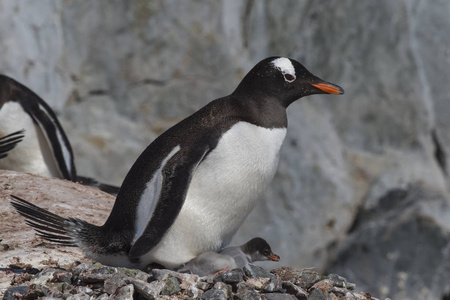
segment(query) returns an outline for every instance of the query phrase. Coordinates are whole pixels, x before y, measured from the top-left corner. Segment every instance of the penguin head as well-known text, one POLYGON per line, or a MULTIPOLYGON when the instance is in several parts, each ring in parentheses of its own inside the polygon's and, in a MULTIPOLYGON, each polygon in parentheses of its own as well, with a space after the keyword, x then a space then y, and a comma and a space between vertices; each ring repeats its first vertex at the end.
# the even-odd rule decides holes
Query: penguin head
POLYGON ((237 88, 234 93, 247 95, 251 94, 258 98, 265 97, 276 98, 282 106, 287 107, 293 102, 302 97, 314 94, 343 94, 344 90, 337 85, 324 81, 311 73, 301 64, 297 61, 289 58, 281 57, 270 57, 261 61, 246 75, 237 88))
POLYGON ((270 245, 262 238, 257 237, 252 239, 243 245, 242 246, 242 250, 247 256, 250 262, 259 261, 266 261, 268 260, 277 261, 281 260, 279 256, 272 252, 270 245))

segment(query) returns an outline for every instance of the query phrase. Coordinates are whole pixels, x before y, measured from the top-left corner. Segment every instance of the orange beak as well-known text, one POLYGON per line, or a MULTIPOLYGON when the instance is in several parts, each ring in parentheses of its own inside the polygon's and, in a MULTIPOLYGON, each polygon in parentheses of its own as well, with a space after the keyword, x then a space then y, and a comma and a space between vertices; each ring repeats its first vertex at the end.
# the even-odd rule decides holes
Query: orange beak
POLYGON ((268 256, 269 259, 273 261, 279 261, 280 259, 280 257, 279 256, 275 254, 272 254, 268 256))
POLYGON ((338 87, 330 84, 324 83, 318 83, 316 84, 310 84, 313 86, 327 93, 332 94, 342 94, 345 92, 340 88, 338 87))

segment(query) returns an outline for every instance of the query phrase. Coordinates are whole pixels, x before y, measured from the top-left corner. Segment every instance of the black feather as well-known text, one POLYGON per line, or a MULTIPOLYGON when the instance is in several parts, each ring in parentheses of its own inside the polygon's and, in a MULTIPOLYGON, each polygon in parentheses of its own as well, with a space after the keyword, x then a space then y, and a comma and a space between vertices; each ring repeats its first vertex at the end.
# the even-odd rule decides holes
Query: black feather
POLYGON ((19 142, 23 141, 25 131, 23 128, 22 130, 14 132, 5 136, 0 138, 0 159, 5 158, 8 154, 8 152, 15 148, 19 142))
POLYGON ((23 199, 13 195, 10 196, 14 199, 11 203, 18 213, 27 219, 26 223, 35 229, 38 235, 49 241, 62 245, 69 246, 77 246, 73 238, 67 229, 69 220, 52 213, 37 206, 23 199))

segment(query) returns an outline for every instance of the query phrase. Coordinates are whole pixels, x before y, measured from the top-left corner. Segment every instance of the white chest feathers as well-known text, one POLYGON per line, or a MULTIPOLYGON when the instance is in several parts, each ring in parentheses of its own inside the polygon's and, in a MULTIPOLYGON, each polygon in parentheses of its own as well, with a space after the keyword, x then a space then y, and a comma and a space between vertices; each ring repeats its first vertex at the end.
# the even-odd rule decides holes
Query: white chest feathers
MULTIPOLYGON (((0 169, 7 169, 16 171, 36 174, 48 177, 59 176, 58 169, 52 167, 46 163, 44 155, 40 148, 47 143, 43 134, 40 129, 36 127, 32 119, 23 109, 19 103, 10 101, 5 103, 0 110, 0 137, 20 130, 25 129, 25 136, 15 149, 11 150, 6 158, 0 160, 0 169)), ((48 152, 51 150, 47 148, 48 152)))
POLYGON ((163 239, 151 252, 152 259, 168 266, 184 263, 203 252, 208 251, 217 251, 225 244, 229 243, 236 232, 255 205, 257 200, 266 189, 272 180, 278 166, 279 152, 286 134, 286 128, 268 129, 244 122, 240 122, 235 125, 222 136, 217 145, 200 164, 195 171, 182 209, 176 220, 163 239))
POLYGON ((253 207, 256 199, 264 192, 277 170, 280 149, 286 134, 286 128, 268 129, 244 122, 239 122, 223 135, 215 149, 209 153, 205 160, 201 163, 195 172, 189 189, 185 205, 188 209, 192 208, 197 211, 206 209, 211 213, 225 213, 232 218, 243 219, 234 221, 242 221, 253 207))

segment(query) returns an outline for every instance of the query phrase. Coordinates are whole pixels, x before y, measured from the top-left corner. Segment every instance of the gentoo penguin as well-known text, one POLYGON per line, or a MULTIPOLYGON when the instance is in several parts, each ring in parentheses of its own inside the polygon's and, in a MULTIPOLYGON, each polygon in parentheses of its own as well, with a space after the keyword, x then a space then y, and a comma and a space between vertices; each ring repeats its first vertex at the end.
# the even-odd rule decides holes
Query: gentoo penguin
POLYGON ((171 268, 176 268, 207 251, 217 252, 226 247, 271 181, 277 168, 280 149, 286 134, 287 126, 286 108, 299 98, 314 94, 344 94, 343 88, 316 77, 297 61, 282 57, 269 57, 258 63, 243 79, 233 93, 213 101, 167 130, 152 142, 137 159, 125 178, 108 219, 102 226, 95 226, 79 219, 62 218, 15 196, 12 203, 18 212, 30 220, 30 224, 35 227, 44 238, 52 241, 81 247, 88 257, 107 265, 141 268, 152 262, 171 268))
POLYGON ((242 268, 250 263, 258 261, 279 261, 280 257, 272 252, 270 245, 262 238, 257 237, 252 239, 244 244, 239 246, 231 246, 226 248, 219 253, 210 251, 201 254, 187 263, 181 268, 178 269, 179 272, 188 272, 202 276, 213 274, 221 270, 227 269, 231 270, 237 268, 242 268))
POLYGON ((11 78, 0 74, 0 136, 11 135, 21 131, 21 141, 16 140, 15 149, 9 149, 8 156, 0 160, 0 169, 12 170, 40 175, 48 177, 56 177, 99 187, 105 191, 116 195, 119 188, 99 183, 92 179, 79 176, 76 173, 72 149, 68 139, 55 114, 48 104, 28 88, 11 78))

